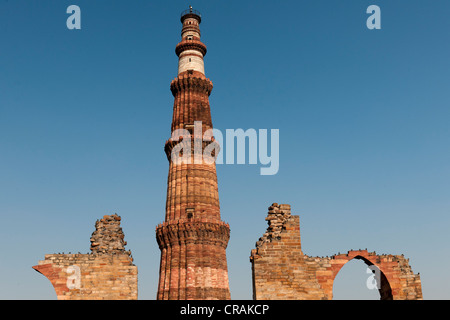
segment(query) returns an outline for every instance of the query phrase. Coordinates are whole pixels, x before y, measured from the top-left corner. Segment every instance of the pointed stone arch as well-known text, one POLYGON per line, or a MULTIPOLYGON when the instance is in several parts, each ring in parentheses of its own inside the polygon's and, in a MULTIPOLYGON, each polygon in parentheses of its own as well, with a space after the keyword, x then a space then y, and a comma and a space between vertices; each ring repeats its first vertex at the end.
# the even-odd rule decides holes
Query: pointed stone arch
POLYGON ((384 264, 379 262, 377 258, 373 257, 380 257, 377 255, 373 255, 366 250, 359 250, 357 251, 350 251, 346 254, 346 258, 340 257, 334 261, 341 260, 330 264, 334 265, 332 276, 333 284, 331 288, 331 292, 328 293, 329 297, 333 298, 333 292, 334 282, 341 269, 349 262, 355 260, 360 260, 365 263, 368 267, 375 266, 379 271, 379 278, 376 282, 380 281, 378 290, 380 295, 380 300, 393 300, 393 293, 392 288, 390 284, 390 280, 393 281, 389 267, 384 264), (343 264, 342 260, 345 261, 343 264))
POLYGON ((345 264, 354 259, 359 259, 365 262, 367 266, 375 265, 380 271, 380 281, 381 279, 380 296, 381 300, 411 300, 422 299, 421 283, 419 274, 414 274, 409 264, 409 260, 402 255, 397 255, 387 254, 379 255, 374 252, 370 252, 366 250, 351 250, 344 254, 334 255, 329 258, 324 258, 329 267, 327 268, 330 272, 328 277, 318 278, 319 282, 330 299, 332 298, 332 291, 335 278, 338 273, 345 264))

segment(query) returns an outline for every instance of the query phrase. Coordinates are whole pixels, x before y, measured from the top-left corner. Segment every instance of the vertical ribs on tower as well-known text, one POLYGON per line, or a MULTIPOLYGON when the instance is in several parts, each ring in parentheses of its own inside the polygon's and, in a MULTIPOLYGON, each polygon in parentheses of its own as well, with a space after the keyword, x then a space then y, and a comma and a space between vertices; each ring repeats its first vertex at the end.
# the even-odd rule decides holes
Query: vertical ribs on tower
MULTIPOLYGON (((215 163, 194 160, 194 152, 190 152, 191 162, 187 163, 173 161, 172 155, 173 147, 182 142, 169 139, 164 146, 169 163, 165 221, 156 227, 156 238, 161 251, 160 274, 157 296, 159 300, 175 299, 182 300, 230 299, 226 254, 226 249, 230 235, 230 226, 221 220, 216 169, 215 163)), ((171 132, 180 129, 189 130, 192 148, 196 139, 202 139, 201 148, 202 152, 209 143, 217 143, 212 140, 204 141, 203 136, 206 131, 213 128, 212 124, 209 99, 213 86, 211 81, 205 77, 203 57, 206 53, 206 47, 200 40, 200 31, 201 15, 196 11, 189 11, 181 16, 182 25, 181 42, 177 44, 175 52, 179 58, 178 75, 171 83, 170 88, 174 98, 173 114, 171 132), (196 136, 192 130, 196 121, 201 121, 201 132, 195 132, 196 136)))

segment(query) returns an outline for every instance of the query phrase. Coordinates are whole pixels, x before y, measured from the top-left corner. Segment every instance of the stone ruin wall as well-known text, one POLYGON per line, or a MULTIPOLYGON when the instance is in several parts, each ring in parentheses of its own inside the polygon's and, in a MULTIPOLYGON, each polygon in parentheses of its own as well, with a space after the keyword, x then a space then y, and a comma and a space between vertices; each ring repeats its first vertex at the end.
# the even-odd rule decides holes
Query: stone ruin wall
MULTIPOLYGON (((401 255, 381 255, 365 250, 352 250, 344 254, 339 254, 328 257, 314 257, 303 254, 301 245, 299 216, 291 215, 290 205, 273 203, 269 208, 267 232, 256 242, 256 248, 251 251, 250 261, 252 266, 253 298, 257 300, 330 300, 333 296, 333 285, 335 277, 343 266, 352 259, 361 259, 368 265, 376 265, 381 271, 381 281, 380 298, 388 300, 423 300, 420 275, 414 274, 407 259, 401 255)), ((48 278, 54 287, 58 300, 95 300, 104 299, 108 300, 137 299, 137 268, 133 263, 131 252, 124 249, 126 244, 120 223, 121 218, 116 215, 105 216, 96 222, 96 228, 91 237, 91 254, 49 254, 33 268, 48 278)))
POLYGON ((270 207, 266 220, 269 225, 266 232, 256 243, 256 248, 251 251, 250 259, 252 266, 253 298, 257 300, 330 300, 333 296, 333 283, 338 272, 347 262, 353 259, 362 259, 368 266, 375 265, 381 272, 381 277, 380 299, 385 300, 423 300, 422 293, 420 275, 412 272, 409 262, 403 255, 378 255, 374 252, 369 252, 365 250, 352 250, 345 254, 340 254, 329 257, 313 257, 303 254, 301 246, 299 216, 291 215, 290 205, 273 203, 270 207))
POLYGON ((121 217, 116 214, 105 216, 96 222, 96 228, 91 237, 91 253, 85 254, 49 254, 33 268, 48 278, 54 287, 58 300, 136 300, 138 295, 137 278, 138 272, 130 252, 125 250, 124 234, 120 225, 121 217))

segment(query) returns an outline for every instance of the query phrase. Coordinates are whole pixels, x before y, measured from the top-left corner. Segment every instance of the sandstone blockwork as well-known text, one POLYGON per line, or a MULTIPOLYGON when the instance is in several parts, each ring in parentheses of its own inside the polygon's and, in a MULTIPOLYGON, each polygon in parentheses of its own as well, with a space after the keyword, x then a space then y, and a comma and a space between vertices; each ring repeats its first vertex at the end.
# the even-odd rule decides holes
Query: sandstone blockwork
POLYGON ((138 278, 138 272, 130 252, 125 250, 126 244, 120 223, 121 217, 116 214, 106 216, 96 222, 96 228, 91 237, 91 254, 49 254, 33 268, 48 278, 54 287, 58 300, 137 300, 138 292, 137 282, 138 278))
POLYGON ((301 247, 299 216, 291 215, 290 205, 273 203, 269 208, 267 219, 269 225, 266 232, 256 244, 256 248, 251 251, 250 259, 252 266, 253 298, 257 300, 331 300, 333 296, 333 286, 334 280, 340 269, 349 261, 353 259, 359 259, 365 262, 370 268, 378 273, 380 300, 423 300, 420 275, 414 274, 409 264, 409 260, 401 255, 378 255, 374 252, 369 252, 365 250, 349 251, 345 254, 340 254, 329 257, 313 257, 303 254, 301 247))

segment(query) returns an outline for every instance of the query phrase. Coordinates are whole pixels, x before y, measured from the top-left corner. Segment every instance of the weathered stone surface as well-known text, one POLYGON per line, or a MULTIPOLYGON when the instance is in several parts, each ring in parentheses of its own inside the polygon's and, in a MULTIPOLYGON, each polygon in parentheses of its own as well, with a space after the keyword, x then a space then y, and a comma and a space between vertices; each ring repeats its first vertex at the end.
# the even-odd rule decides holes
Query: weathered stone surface
POLYGON ((120 225, 121 218, 116 214, 111 215, 105 215, 101 220, 97 220, 95 226, 96 228, 91 237, 91 249, 92 253, 97 254, 105 253, 110 254, 126 254, 131 255, 131 251, 125 251, 125 245, 128 244, 124 240, 124 235, 122 229, 120 225))
POLYGON ((381 272, 381 281, 380 298, 387 300, 393 299, 398 300, 423 300, 420 275, 413 273, 408 260, 401 255, 378 255, 374 252, 369 252, 365 250, 351 250, 344 254, 340 254, 329 257, 311 257, 303 254, 301 249, 299 217, 290 215, 290 207, 274 203, 269 208, 267 220, 269 225, 266 232, 256 244, 256 248, 251 251, 250 259, 252 266, 253 290, 253 298, 259 300, 325 300, 332 299, 332 292, 334 280, 340 269, 349 261, 353 259, 362 259, 368 266, 375 265, 381 272))
POLYGON ((117 214, 105 216, 96 222, 96 228, 91 237, 91 254, 48 254, 33 268, 48 278, 54 287, 58 300, 136 300, 138 295, 137 278, 138 272, 131 256, 131 252, 124 249, 126 244, 120 223, 121 218, 117 214))

